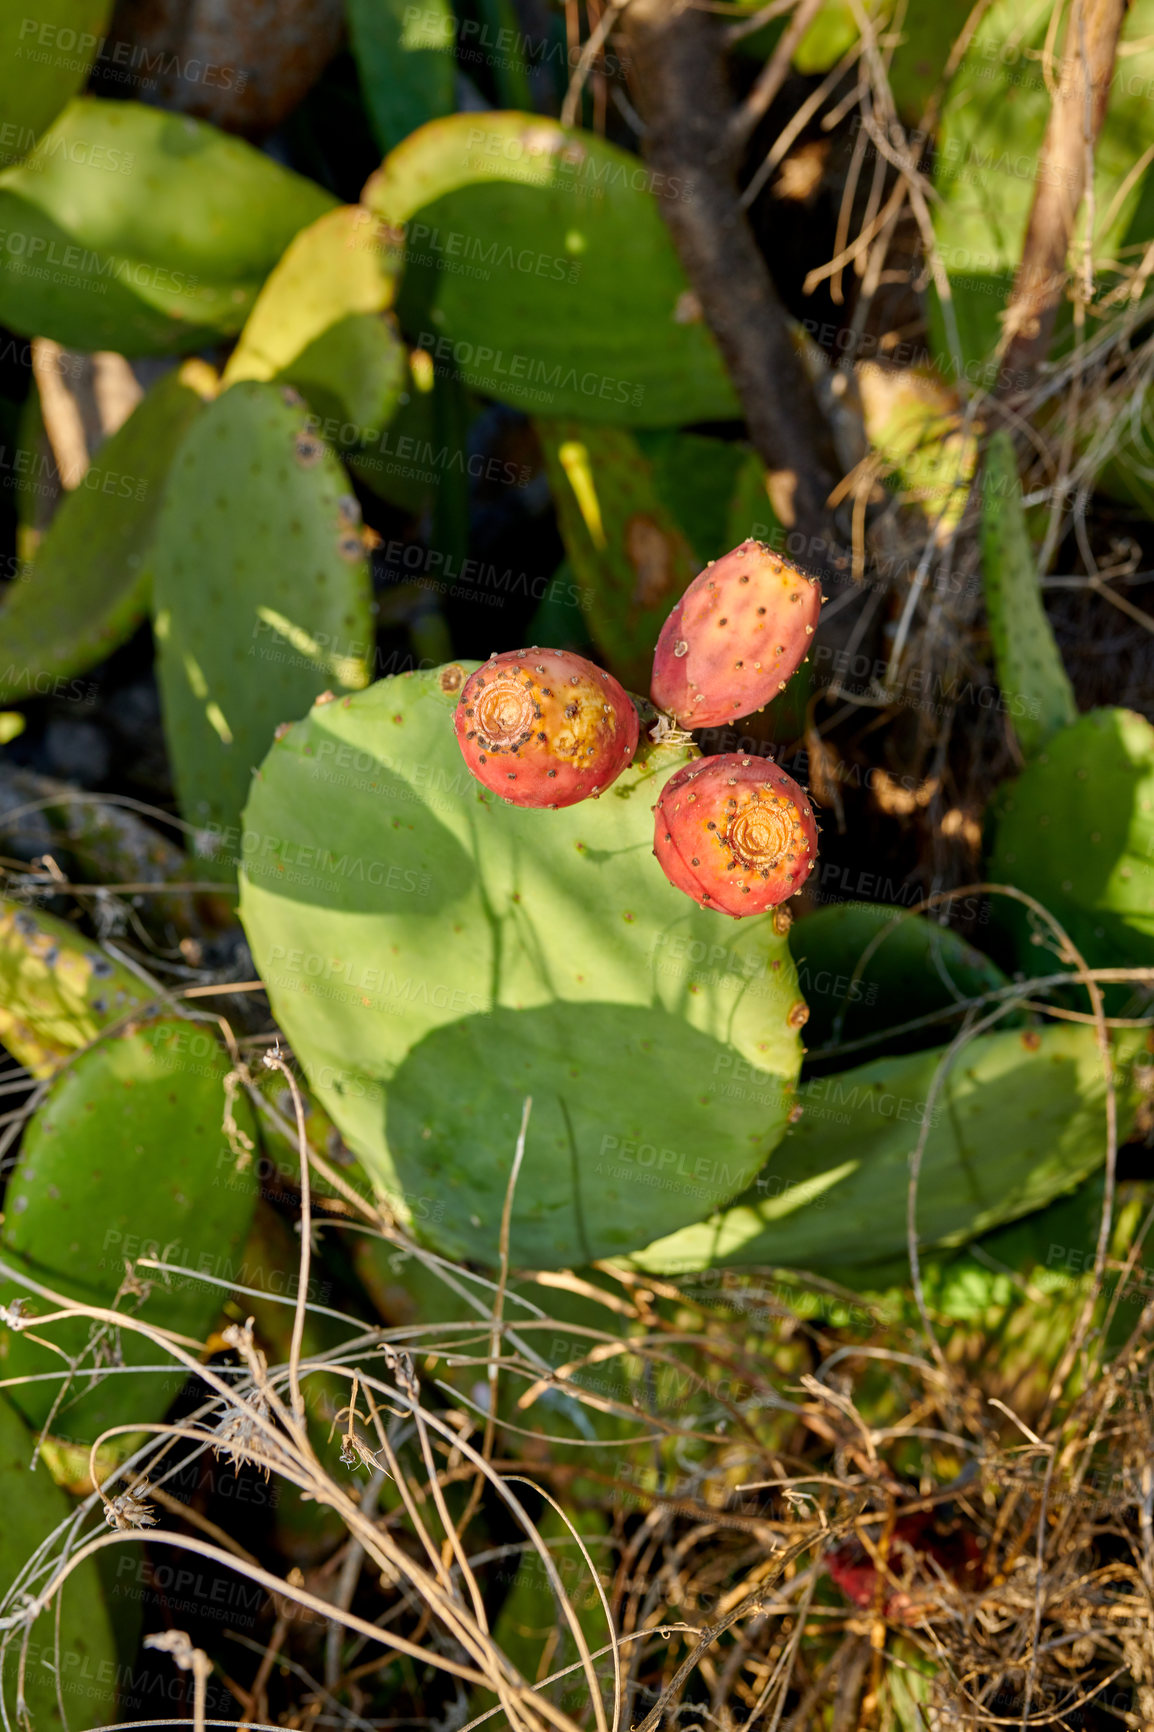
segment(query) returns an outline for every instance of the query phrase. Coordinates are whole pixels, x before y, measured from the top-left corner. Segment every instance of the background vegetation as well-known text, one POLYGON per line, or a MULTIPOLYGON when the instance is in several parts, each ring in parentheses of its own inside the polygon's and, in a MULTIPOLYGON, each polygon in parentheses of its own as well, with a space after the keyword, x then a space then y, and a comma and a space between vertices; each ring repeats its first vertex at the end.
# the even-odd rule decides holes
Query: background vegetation
POLYGON ((5 1726, 168 1724, 317 1727, 1088 1728, 1154 1725, 1154 1545, 1147 1236, 1154 948, 1154 660, 1150 648, 1154 11, 1146 0, 1058 5, 624 0, 254 0, 227 20, 200 0, 29 0, 0 23, 0 739, 0 1161, 0 1712, 5 1726), (810 658, 765 711, 688 737, 646 708, 640 754, 607 797, 552 814, 509 809, 471 781, 452 735, 456 692, 489 653, 538 643, 591 656, 644 700, 658 630, 697 570, 751 536, 820 576, 826 599, 810 658), (819 866, 786 912, 731 923, 680 896, 650 860, 654 801, 668 773, 703 751, 770 757, 808 788, 823 820, 819 866))

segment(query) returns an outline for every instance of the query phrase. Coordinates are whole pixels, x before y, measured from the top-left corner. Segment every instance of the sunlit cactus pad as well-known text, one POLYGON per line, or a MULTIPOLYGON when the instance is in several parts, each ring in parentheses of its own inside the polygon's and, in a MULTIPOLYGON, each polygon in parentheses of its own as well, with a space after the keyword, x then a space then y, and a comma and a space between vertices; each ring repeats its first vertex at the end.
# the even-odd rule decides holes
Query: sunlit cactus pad
POLYGON ((415 1227, 451 1254, 497 1260, 500 1218, 526 1096, 534 1101, 512 1216, 512 1258, 523 1265, 558 1266, 627 1251, 700 1218, 750 1181, 777 1144, 792 1106, 801 1045, 788 1016, 798 999, 793 962, 769 915, 732 925, 697 907, 666 882, 652 855, 653 806, 663 781, 691 757, 692 747, 643 744, 636 761, 602 797, 556 812, 513 809, 472 779, 458 751, 452 721, 457 695, 474 662, 381 681, 367 691, 321 704, 277 741, 257 776, 234 847, 241 866, 241 916, 276 1015, 325 1107, 380 1186, 415 1227), (727 1099, 720 1087, 739 1059, 758 1080, 747 1101, 727 1099))

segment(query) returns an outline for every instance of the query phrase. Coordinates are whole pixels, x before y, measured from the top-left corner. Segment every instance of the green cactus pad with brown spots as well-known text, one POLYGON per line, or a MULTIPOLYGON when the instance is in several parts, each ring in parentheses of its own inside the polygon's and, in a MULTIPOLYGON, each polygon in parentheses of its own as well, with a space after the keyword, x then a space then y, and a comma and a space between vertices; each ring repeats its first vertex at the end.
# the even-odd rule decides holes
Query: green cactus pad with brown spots
POLYGON ((199 416, 175 459, 154 545, 156 628, 166 737, 183 814, 215 838, 208 865, 228 877, 238 852, 235 828, 252 774, 279 726, 296 720, 326 688, 338 693, 367 684, 373 633, 366 549, 359 508, 341 466, 310 426, 308 411, 297 393, 287 386, 245 381, 231 387, 199 416))

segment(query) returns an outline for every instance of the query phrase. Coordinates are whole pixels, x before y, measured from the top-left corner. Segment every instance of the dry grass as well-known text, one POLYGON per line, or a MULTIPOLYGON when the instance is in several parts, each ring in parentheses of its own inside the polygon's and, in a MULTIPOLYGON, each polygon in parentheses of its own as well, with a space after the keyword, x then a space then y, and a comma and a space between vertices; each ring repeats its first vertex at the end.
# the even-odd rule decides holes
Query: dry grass
MULTIPOLYGON (((225 1352, 194 1352, 121 1306, 111 1313, 76 1304, 5 1268, 32 1296, 23 1327, 75 1315, 147 1336, 160 1366, 177 1362, 195 1382, 199 1402, 109 1471, 103 1438, 89 1453, 93 1490, 7 1589, 0 1626, 8 1666, 79 1563, 100 1549, 164 1545, 235 1572, 267 1594, 268 1637, 210 1655, 169 1633, 171 1659, 189 1672, 198 1725, 211 1671, 226 1681, 249 1726, 277 1725, 587 1727, 803 1728, 1148 1725, 1154 1722, 1154 1480, 1150 1336, 1154 1298, 1119 1332, 1143 1286, 1142 1251, 1154 1211, 1136 1224, 1133 1203, 1117 1214, 1096 1273, 1043 1293, 1017 1276, 1012 1302, 963 1330, 942 1320, 919 1282, 918 1303, 871 1304, 826 1282, 783 1271, 720 1271, 677 1284, 614 1268, 485 1279, 419 1248, 301 1137, 301 1263, 289 1353, 272 1364, 250 1323, 225 1330, 225 1352), (269 1476, 335 1513, 345 1535, 311 1571, 271 1568, 166 1489, 195 1462, 214 1457, 269 1476), (367 1236, 441 1285, 460 1314, 453 1321, 394 1324, 345 1315, 335 1347, 307 1351, 312 1225, 327 1235, 367 1236), (533 1667, 503 1651, 500 1580, 527 1557, 539 1614, 533 1667), (328 1438, 308 1390, 340 1387, 328 1438), (376 1693, 382 1672, 396 1661, 385 1720, 376 1693), (330 1201, 311 1199, 310 1166, 330 1201), (293 1667, 286 1708, 278 1668, 293 1667)), ((122 1293, 159 1276, 156 1259, 141 1259, 122 1293)), ((265 1112, 276 1115, 239 1059, 238 1078, 265 1112)), ((299 1110, 297 1087, 277 1048, 265 1061, 280 1070, 299 1110)))

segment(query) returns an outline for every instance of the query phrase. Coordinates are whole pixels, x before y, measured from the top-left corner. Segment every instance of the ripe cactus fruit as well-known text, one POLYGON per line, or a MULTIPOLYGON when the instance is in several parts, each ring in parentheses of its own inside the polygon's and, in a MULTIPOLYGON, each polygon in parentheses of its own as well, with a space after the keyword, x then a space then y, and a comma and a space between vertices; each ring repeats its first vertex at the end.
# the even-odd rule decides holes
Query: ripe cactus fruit
POLYGON ((573 652, 535 648, 493 656, 469 678, 462 689, 454 719, 457 738, 468 767, 482 784, 516 806, 565 808, 604 791, 632 761, 640 737, 637 711, 627 693, 611 675, 573 652))
POLYGON ((811 807, 802 789, 784 772, 768 761, 730 754, 696 760, 675 773, 666 784, 657 803, 654 852, 668 879, 701 905, 737 918, 771 909, 801 889, 817 858, 817 830, 811 807))
POLYGON ((687 728, 711 727, 754 712, 778 694, 805 658, 822 603, 820 583, 758 541, 748 539, 720 560, 711 563, 694 579, 669 616, 661 632, 655 652, 651 690, 653 702, 687 728))

